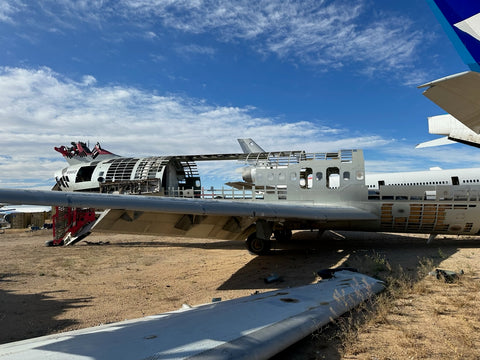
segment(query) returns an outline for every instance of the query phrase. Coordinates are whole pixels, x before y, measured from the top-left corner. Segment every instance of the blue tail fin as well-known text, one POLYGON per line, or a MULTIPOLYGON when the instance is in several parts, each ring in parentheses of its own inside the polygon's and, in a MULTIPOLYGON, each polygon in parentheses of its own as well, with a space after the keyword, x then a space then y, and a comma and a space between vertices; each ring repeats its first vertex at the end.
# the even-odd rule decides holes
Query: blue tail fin
POLYGON ((480 0, 427 0, 437 18, 446 32, 464 62, 468 65, 471 70, 480 72, 480 0))

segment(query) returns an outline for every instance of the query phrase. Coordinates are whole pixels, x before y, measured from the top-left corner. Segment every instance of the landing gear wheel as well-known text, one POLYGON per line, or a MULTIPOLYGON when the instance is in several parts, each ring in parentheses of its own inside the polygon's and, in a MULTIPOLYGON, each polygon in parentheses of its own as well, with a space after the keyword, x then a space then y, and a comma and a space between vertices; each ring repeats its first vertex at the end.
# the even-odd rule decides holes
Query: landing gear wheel
POLYGON ((264 255, 269 253, 271 248, 271 241, 258 238, 255 233, 253 233, 247 238, 246 242, 246 246, 249 251, 250 252, 256 255, 264 255))

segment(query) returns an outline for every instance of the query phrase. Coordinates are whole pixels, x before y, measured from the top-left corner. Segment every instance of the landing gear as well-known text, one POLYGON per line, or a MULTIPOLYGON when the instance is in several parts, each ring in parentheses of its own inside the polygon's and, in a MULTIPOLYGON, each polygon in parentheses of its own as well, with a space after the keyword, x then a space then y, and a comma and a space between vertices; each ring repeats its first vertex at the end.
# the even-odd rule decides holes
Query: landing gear
POLYGON ((257 233, 255 232, 254 232, 247 238, 246 242, 246 246, 249 251, 250 252, 256 255, 264 255, 269 253, 271 248, 271 241, 269 240, 261 239, 257 237, 257 233))
POLYGON ((275 239, 279 242, 287 242, 291 240, 292 236, 292 231, 289 229, 282 229, 280 230, 274 230, 274 234, 273 232, 275 239))

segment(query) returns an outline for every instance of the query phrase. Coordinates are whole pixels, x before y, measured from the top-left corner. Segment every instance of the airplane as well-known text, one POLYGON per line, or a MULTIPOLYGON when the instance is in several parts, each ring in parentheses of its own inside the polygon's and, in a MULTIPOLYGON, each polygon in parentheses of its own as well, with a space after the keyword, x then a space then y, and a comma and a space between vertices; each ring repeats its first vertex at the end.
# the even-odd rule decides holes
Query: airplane
MULTIPOLYGON (((267 152, 248 140, 241 143, 244 153, 222 154, 161 156, 142 158, 121 157, 103 149, 97 144, 92 152, 84 143, 78 143, 69 148, 64 147, 56 148, 68 161, 70 166, 56 173, 55 191, 0 189, 0 201, 14 204, 55 205, 59 207, 55 220, 53 245, 72 244, 94 231, 152 234, 237 240, 246 239, 247 248, 254 254, 266 254, 271 250, 272 240, 290 239, 293 229, 356 230, 386 232, 423 233, 430 234, 429 242, 438 234, 480 235, 480 183, 477 175, 455 173, 430 171, 425 179, 417 172, 402 180, 397 173, 396 180, 387 180, 387 175, 383 174, 366 182, 363 152, 356 149, 322 153, 308 153, 304 151, 287 151, 267 152), (243 161, 242 180, 229 183, 230 187, 219 191, 204 190, 195 162, 216 160, 243 161), (94 209, 105 209, 98 217, 94 209), (428 177, 440 179, 429 182, 428 177), (442 174, 443 179, 433 174, 442 174)), ((426 84, 425 96, 440 104, 457 119, 477 133, 480 129, 480 122, 476 116, 480 111, 479 102, 475 95, 479 73, 469 72, 442 79, 426 84)), ((431 4, 462 32, 457 36, 473 36, 478 42, 478 16, 480 5, 472 2, 467 16, 452 18, 450 11, 457 8, 452 0, 430 0, 431 4)), ((478 44, 469 42, 468 51, 476 50, 478 44)), ((470 63, 474 69, 478 64, 475 60, 470 63)))
POLYGON ((472 0, 427 0, 434 13, 463 60, 471 70, 452 75, 421 85, 417 88, 426 88, 423 94, 447 112, 448 114, 428 118, 429 132, 433 134, 446 135, 445 137, 419 144, 418 148, 441 145, 458 142, 480 148, 480 36, 480 2, 472 0))
POLYGON ((434 167, 429 170, 423 171, 397 172, 385 173, 367 173, 365 177, 367 187, 372 190, 378 190, 380 186, 388 186, 393 185, 400 186, 423 185, 450 185, 471 184, 480 183, 480 168, 445 169, 434 167))
POLYGON ((73 244, 93 231, 121 233, 150 234, 236 240, 245 240, 250 252, 260 255, 268 253, 274 240, 283 240, 291 237, 292 230, 355 230, 430 234, 430 241, 438 234, 477 235, 480 231, 480 183, 399 185, 381 186, 372 194, 365 182, 363 150, 345 150, 323 153, 308 153, 303 151, 253 152, 229 154, 187 155, 132 158, 105 153, 105 160, 95 158, 84 143, 74 147, 73 152, 61 152, 71 165, 57 173, 54 191, 0 189, 0 201, 14 204, 55 205, 60 208, 54 219, 54 239, 52 245, 73 244), (244 188, 233 187, 214 191, 202 189, 196 161, 243 161, 242 174, 244 188), (105 209, 98 217, 93 209, 105 209))

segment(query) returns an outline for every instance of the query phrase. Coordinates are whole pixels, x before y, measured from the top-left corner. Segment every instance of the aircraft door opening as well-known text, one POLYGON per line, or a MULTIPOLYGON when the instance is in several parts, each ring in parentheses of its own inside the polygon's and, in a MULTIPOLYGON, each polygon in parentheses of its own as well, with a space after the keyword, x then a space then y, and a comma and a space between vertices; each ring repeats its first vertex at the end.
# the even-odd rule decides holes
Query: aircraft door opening
POLYGON ((311 189, 313 185, 313 170, 310 168, 302 168, 300 171, 300 187, 304 189, 311 189))
POLYGON ((458 185, 460 184, 459 179, 457 176, 453 176, 452 178, 451 176, 452 184, 453 185, 458 185))
POLYGON ((338 188, 340 185, 340 172, 338 167, 328 167, 326 171, 326 187, 332 189, 338 188))

